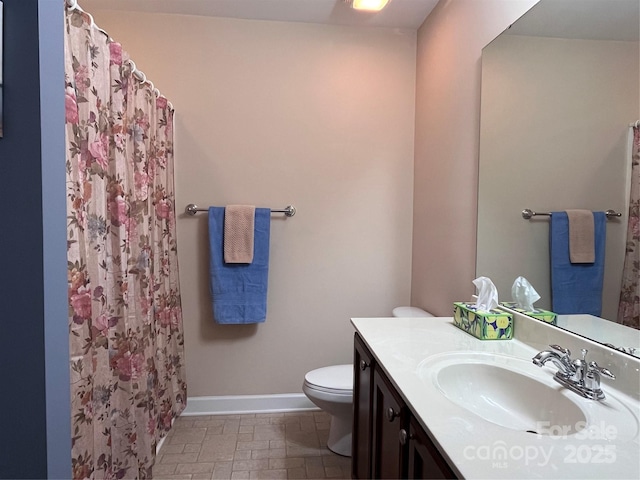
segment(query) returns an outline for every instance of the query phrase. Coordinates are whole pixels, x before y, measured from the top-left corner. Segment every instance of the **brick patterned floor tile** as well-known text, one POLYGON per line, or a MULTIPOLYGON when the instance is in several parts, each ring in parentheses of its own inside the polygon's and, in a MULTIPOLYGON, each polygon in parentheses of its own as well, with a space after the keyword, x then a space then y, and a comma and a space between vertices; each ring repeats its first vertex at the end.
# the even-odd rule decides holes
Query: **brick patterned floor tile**
POLYGON ((260 470, 264 470, 268 469, 269 465, 269 459, 253 459, 251 460, 244 460, 234 461, 232 467, 232 471, 245 471, 260 470))
POLYGON ((259 470, 250 472, 250 480, 258 480, 262 479, 271 480, 287 480, 288 476, 286 469, 280 469, 276 470, 259 470))
POLYGON ((287 457, 285 448, 268 448, 270 449, 258 450, 254 450, 250 452, 252 459, 271 458, 285 458, 287 457))
POLYGON ((289 479, 350 479, 351 459, 337 455, 327 449, 326 445, 331 417, 323 411, 304 412, 288 412, 269 414, 222 415, 179 417, 167 437, 159 453, 153 471, 155 480, 243 480, 266 479, 270 480, 289 479))
POLYGON ((193 463, 198 461, 198 453, 181 453, 179 454, 162 454, 160 462, 162 464, 168 464, 189 463, 193 463))
POLYGON ((176 473, 180 474, 187 473, 185 474, 213 473, 214 467, 215 464, 210 462, 201 462, 197 463, 183 464, 178 464, 176 471, 176 473))
POLYGON ((291 469, 287 469, 287 478, 293 480, 302 480, 307 479, 306 469, 304 468, 289 468, 291 469))
POLYGON ((215 462, 215 464, 213 472, 212 479, 217 480, 227 480, 231 479, 232 471, 232 462, 231 461, 227 462, 215 462))
MULTIPOLYGON (((202 444, 200 443, 196 443, 192 444, 188 444, 184 445, 184 449, 183 452, 186 453, 190 453, 195 452, 199 453, 201 449, 202 444)), ((169 445, 166 446, 169 447, 169 445)))

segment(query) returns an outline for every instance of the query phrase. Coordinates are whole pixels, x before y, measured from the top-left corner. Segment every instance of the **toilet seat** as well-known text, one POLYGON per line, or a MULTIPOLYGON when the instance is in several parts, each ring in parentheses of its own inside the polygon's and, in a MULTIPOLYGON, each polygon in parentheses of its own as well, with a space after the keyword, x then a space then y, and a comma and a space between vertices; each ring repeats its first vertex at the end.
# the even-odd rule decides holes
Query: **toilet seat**
POLYGON ((353 365, 348 364, 337 365, 316 369, 311 371, 306 374, 304 383, 308 388, 322 392, 337 395, 352 395, 353 389, 353 365))
POLYGON ((305 380, 304 386, 307 390, 314 391, 319 395, 324 394, 330 396, 325 398, 335 397, 336 398, 340 397, 351 398, 353 394, 353 390, 343 390, 333 389, 321 387, 314 385, 308 384, 305 380))

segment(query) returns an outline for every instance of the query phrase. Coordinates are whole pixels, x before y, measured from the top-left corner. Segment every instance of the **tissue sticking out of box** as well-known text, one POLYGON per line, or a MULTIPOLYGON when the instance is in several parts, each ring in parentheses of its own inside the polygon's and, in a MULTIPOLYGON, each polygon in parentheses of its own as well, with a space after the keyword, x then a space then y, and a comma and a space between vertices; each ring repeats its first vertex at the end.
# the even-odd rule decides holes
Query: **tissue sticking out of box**
POLYGON ((490 278, 482 276, 473 280, 473 284, 476 286, 477 294, 476 309, 480 311, 490 311, 494 309, 498 306, 498 293, 496 288, 490 278))
POLYGON ((514 310, 525 315, 532 317, 553 325, 557 325, 557 315, 553 312, 533 307, 533 304, 541 298, 531 284, 523 277, 518 277, 515 281, 512 287, 512 294, 513 302, 502 302, 501 305, 514 310))
POLYGON ((535 289, 525 277, 519 276, 514 282, 512 289, 512 300, 516 303, 516 307, 525 311, 530 312, 536 311, 533 304, 541 298, 535 289))

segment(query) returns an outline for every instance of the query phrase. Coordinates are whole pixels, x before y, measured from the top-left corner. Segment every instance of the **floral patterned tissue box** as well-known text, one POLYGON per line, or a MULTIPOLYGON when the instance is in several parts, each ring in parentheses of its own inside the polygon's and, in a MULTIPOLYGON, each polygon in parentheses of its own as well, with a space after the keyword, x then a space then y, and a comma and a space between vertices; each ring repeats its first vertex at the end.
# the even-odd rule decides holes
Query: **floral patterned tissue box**
POLYGON ((475 303, 459 302, 454 302, 454 324, 459 328, 479 339, 484 340, 508 340, 513 338, 513 318, 511 314, 500 310, 490 310, 488 311, 476 310, 475 303))
POLYGON ((523 309, 517 308, 515 307, 516 303, 514 302, 500 302, 500 305, 514 310, 525 315, 535 318, 549 324, 553 325, 557 325, 557 317, 556 313, 549 311, 541 309, 536 309, 532 311, 526 311, 523 309))

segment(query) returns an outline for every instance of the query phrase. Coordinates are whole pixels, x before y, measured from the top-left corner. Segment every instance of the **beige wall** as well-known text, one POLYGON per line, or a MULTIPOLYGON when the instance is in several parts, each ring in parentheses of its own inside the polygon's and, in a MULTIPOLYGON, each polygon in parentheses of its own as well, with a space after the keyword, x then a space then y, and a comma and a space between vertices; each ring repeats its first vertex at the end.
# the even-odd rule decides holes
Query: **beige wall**
POLYGON ((474 293, 476 233, 481 53, 481 49, 538 1, 536 0, 442 0, 418 31, 416 98, 416 130, 414 184, 413 250, 411 296, 412 303, 439 315, 450 316, 452 309, 452 302, 467 299, 474 293))
MULTIPOLYGON (((504 300, 511 300, 511 284, 517 276, 523 275, 532 283, 542 298, 536 305, 542 308, 551 308, 549 254, 549 217, 537 217, 530 221, 523 220, 520 213, 524 207, 543 212, 573 208, 627 212, 626 178, 630 168, 627 146, 628 123, 638 117, 639 70, 637 42, 572 40, 504 35, 492 43, 483 54, 481 142, 480 157, 478 252, 478 273, 492 278, 504 300)), ((606 251, 602 317, 612 320, 616 319, 626 239, 626 220, 607 221, 606 251)))
POLYGON ((97 23, 122 43, 138 65, 176 107, 176 193, 179 212, 192 202, 202 206, 242 203, 277 208, 292 204, 299 210, 294 218, 272 215, 270 265, 267 321, 257 326, 218 326, 213 323, 209 299, 206 213, 177 219, 189 396, 286 393, 300 392, 304 373, 319 366, 352 362, 352 329, 349 317, 389 315, 394 306, 408 303, 410 294, 416 33, 389 29, 334 27, 317 25, 151 14, 125 14, 103 11, 93 12, 97 23))

